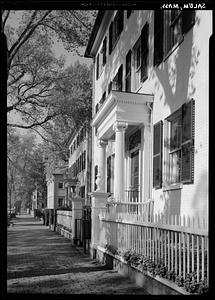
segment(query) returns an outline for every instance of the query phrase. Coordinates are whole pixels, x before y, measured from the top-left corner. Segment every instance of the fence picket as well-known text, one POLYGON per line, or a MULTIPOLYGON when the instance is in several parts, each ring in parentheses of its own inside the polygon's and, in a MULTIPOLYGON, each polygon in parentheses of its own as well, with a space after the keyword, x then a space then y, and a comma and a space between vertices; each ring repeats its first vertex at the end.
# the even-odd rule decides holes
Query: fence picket
MULTIPOLYGON (((101 220, 105 222, 109 222, 109 228, 105 226, 109 232, 113 232, 115 233, 108 238, 109 243, 118 247, 120 250, 125 251, 129 249, 134 250, 143 255, 149 258, 156 263, 161 262, 167 267, 168 271, 174 271, 176 275, 183 276, 184 279, 187 273, 196 271, 197 275, 197 281, 202 280, 206 278, 208 280, 209 259, 208 252, 208 238, 206 228, 206 220, 192 217, 170 216, 166 214, 147 214, 145 208, 141 207, 137 209, 138 213, 142 210, 142 215, 138 215, 132 210, 130 205, 128 205, 127 213, 122 215, 121 214, 122 220, 113 220, 113 212, 110 208, 108 208, 112 215, 106 211, 106 219, 101 220), (128 213, 129 208, 131 213, 128 213), (191 229, 189 233, 189 228, 191 229)), ((137 207, 135 202, 133 208, 137 207)))
POLYGON ((204 241, 204 237, 200 238, 202 239, 202 278, 200 279, 204 280, 204 256, 205 252, 204 241))

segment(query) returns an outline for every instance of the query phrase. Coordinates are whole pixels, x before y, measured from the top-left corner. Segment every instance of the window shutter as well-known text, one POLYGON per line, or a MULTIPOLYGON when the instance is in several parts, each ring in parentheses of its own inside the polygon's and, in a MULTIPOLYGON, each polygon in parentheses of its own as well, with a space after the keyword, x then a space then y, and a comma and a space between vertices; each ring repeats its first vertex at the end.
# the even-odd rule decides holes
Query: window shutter
POLYGON ((103 56, 103 67, 106 63, 106 47, 107 41, 106 36, 103 42, 102 52, 103 56))
POLYGON ((194 24, 195 22, 195 11, 193 10, 183 10, 182 13, 182 34, 183 34, 187 33, 194 24))
POLYGON ((123 31, 124 19, 124 10, 119 10, 118 21, 118 32, 117 36, 121 34, 120 33, 123 31))
POLYGON ((118 72, 118 90, 121 91, 122 91, 122 86, 123 72, 123 65, 121 65, 118 72))
POLYGON ((109 30, 109 53, 110 55, 112 51, 113 41, 113 21, 110 25, 109 30))
POLYGON ((125 86, 127 87, 125 87, 127 92, 131 91, 131 50, 129 50, 128 54, 126 56, 126 82, 125 86))
POLYGON ((163 58, 163 41, 164 23, 163 25, 164 20, 164 16, 163 11, 157 10, 155 10, 154 13, 154 66, 158 65, 162 62, 163 58))
POLYGON ((195 111, 194 100, 191 100, 190 102, 183 104, 182 109, 182 162, 181 179, 183 183, 192 183, 194 179, 194 137, 195 115, 195 111))
POLYGON ((163 127, 163 122, 161 121, 154 125, 154 132, 153 151, 153 186, 154 188, 158 188, 162 187, 162 151, 163 127))
POLYGON ((99 76, 99 54, 97 55, 96 64, 96 80, 98 80, 99 76))
POLYGON ((147 73, 148 57, 148 41, 149 27, 148 23, 146 23, 143 28, 141 32, 141 81, 142 81, 147 77, 147 73))

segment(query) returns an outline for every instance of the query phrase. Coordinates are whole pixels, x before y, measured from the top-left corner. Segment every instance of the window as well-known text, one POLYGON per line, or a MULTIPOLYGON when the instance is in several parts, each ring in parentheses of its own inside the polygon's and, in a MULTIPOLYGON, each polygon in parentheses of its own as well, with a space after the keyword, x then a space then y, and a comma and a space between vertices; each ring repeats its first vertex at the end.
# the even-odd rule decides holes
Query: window
POLYGON ((109 53, 110 55, 112 51, 115 46, 119 36, 121 33, 123 29, 123 28, 124 10, 119 10, 116 15, 113 21, 110 25, 109 30, 109 53))
POLYGON ((141 81, 143 81, 147 78, 148 68, 148 24, 146 23, 142 30, 140 38, 138 40, 135 45, 133 50, 134 56, 134 73, 135 71, 134 78, 134 90, 136 90, 140 85, 141 81))
POLYGON ((61 189, 63 188, 63 182, 59 182, 58 184, 58 188, 61 189))
POLYGON ((177 46, 177 45, 183 41, 183 37, 190 29, 194 25, 195 21, 195 10, 165 10, 166 11, 159 10, 155 10, 154 15, 154 66, 159 65, 165 57, 173 51, 177 46))
POLYGON ((125 88, 127 92, 130 92, 131 90, 131 50, 129 50, 128 54, 126 56, 126 79, 125 88))
POLYGON ((63 198, 58 198, 58 207, 62 207, 63 205, 63 198))
POLYGON ((185 183, 192 183, 194 180, 194 122, 195 115, 194 100, 191 100, 190 102, 183 104, 181 108, 177 111, 167 118, 167 122, 169 138, 169 144, 167 156, 168 163, 167 166, 167 184, 175 184, 180 182, 185 183))
POLYGON ((116 75, 113 80, 112 85, 112 90, 118 91, 122 91, 122 85, 123 69, 123 65, 121 65, 116 75))
POLYGON ((158 188, 162 187, 162 138, 163 126, 163 122, 161 121, 154 125, 154 129, 153 148, 153 186, 154 188, 158 188))

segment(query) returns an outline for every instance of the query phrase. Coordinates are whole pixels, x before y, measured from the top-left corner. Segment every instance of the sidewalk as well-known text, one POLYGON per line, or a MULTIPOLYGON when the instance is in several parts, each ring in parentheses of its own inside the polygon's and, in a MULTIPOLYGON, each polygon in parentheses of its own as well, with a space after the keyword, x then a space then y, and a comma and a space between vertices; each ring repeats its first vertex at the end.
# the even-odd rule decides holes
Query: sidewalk
POLYGON ((71 241, 56 233, 49 230, 46 226, 42 225, 42 221, 38 221, 29 215, 22 215, 13 220, 14 226, 8 227, 7 266, 7 293, 50 294, 82 294, 133 295, 143 295, 147 294, 143 288, 138 287, 128 279, 119 274, 115 270, 109 269, 93 260, 71 244, 71 241))

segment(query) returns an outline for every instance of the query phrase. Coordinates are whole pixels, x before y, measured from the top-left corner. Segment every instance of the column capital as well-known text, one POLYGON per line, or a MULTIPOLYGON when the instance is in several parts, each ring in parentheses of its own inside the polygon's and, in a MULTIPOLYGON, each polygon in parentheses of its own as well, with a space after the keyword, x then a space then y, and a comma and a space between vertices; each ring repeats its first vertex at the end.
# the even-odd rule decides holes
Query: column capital
POLYGON ((113 126, 113 130, 116 132, 116 131, 120 132, 125 131, 125 130, 128 126, 128 123, 121 121, 116 121, 113 126))
POLYGON ((98 147, 106 147, 108 143, 108 141, 107 140, 99 139, 98 138, 97 143, 98 147))

